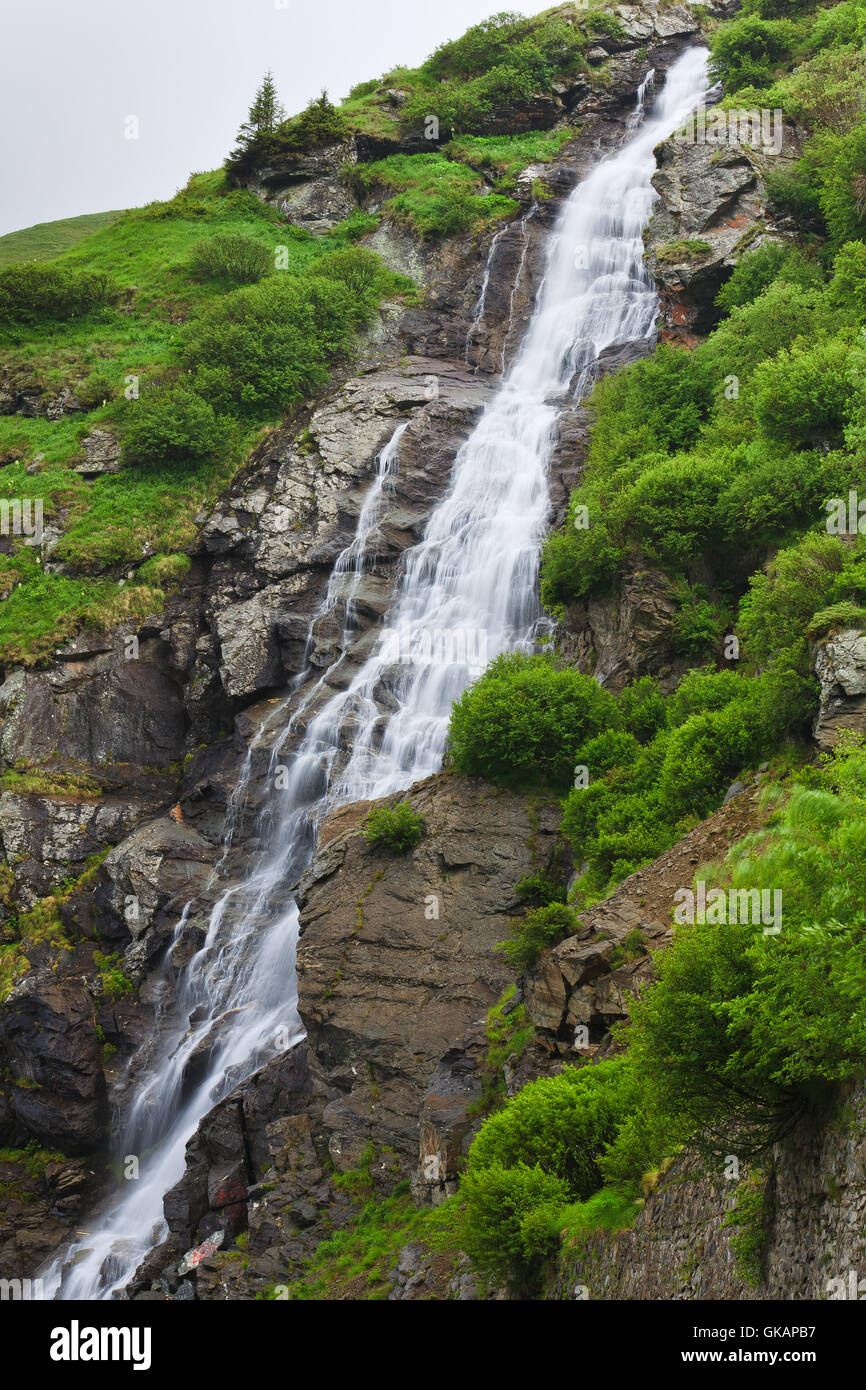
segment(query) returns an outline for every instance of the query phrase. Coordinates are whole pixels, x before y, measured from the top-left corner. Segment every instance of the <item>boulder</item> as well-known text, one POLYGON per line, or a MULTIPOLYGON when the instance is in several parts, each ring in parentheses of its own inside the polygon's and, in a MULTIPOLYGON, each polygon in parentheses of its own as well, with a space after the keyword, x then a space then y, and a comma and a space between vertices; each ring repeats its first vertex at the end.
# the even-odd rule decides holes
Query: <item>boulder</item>
POLYGON ((859 629, 847 628, 835 634, 815 647, 814 665, 820 684, 819 706, 813 729, 813 737, 820 748, 826 750, 832 748, 843 731, 850 730, 860 734, 866 733, 866 633, 859 629))

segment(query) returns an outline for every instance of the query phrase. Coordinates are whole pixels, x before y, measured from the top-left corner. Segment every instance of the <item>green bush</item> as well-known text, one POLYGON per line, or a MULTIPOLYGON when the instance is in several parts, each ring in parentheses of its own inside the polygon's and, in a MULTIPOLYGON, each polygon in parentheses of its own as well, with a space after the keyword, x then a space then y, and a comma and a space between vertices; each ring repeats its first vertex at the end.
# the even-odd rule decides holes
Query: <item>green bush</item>
POLYGON ((323 277, 343 284, 357 303, 375 305, 384 294, 392 292, 399 277, 387 270, 379 256, 366 247, 350 246, 343 250, 328 253, 313 262, 308 271, 309 275, 323 277))
POLYGON ((265 244, 242 234, 221 234, 197 243, 193 249, 190 265, 193 275, 200 279, 221 278, 235 286, 249 285, 258 282, 274 268, 273 254, 265 244))
POLYGON ((756 418, 765 436, 773 441, 795 448, 802 448, 826 441, 841 440, 851 407, 854 390, 846 372, 852 343, 843 335, 803 347, 795 344, 790 348, 779 351, 775 358, 759 365, 753 379, 756 418))
POLYGON ((624 553, 622 549, 613 544, 608 529, 602 522, 593 520, 587 528, 578 530, 574 527, 573 522, 561 531, 551 533, 545 540, 542 553, 541 586, 542 603, 549 608, 579 600, 592 592, 602 592, 612 584, 624 553))
POLYGON ((42 319, 67 320, 101 309, 110 302, 114 292, 106 275, 72 271, 60 266, 35 262, 0 269, 0 319, 22 324, 36 324, 42 319))
POLYGON ((378 807, 371 811, 365 821, 361 833, 373 851, 386 851, 398 854, 406 854, 419 844, 425 832, 424 818, 406 802, 400 802, 394 807, 378 807))
POLYGON ((115 394, 115 387, 107 377, 98 373, 93 373, 83 381, 76 384, 74 388, 75 396, 84 411, 92 411, 102 406, 104 402, 113 398, 115 394))
POLYGON ((809 260, 799 251, 782 242, 768 242, 742 256, 729 279, 716 296, 716 304, 726 313, 742 305, 753 302, 773 281, 781 280, 804 289, 819 287, 823 282, 820 266, 809 260))
POLYGON ((749 591, 741 601, 738 627, 746 658, 758 665, 765 665, 781 653, 801 646, 812 615, 841 598, 855 599, 861 592, 866 597, 866 567, 836 537, 821 533, 807 536, 796 544, 779 551, 767 569, 752 576, 749 591))
POLYGON ((459 1228, 459 1242, 477 1269, 493 1280, 506 1285, 515 1292, 526 1294, 533 1292, 545 1264, 556 1250, 559 1238, 555 1225, 556 1214, 566 1205, 568 1194, 564 1184, 538 1167, 517 1166, 510 1168, 496 1164, 465 1174, 459 1190, 465 1208, 459 1228))
POLYGON ((575 916, 563 902, 553 902, 532 909, 521 919, 514 919, 511 924, 512 936, 501 945, 506 958, 516 971, 521 972, 530 968, 543 950, 574 934, 576 927, 575 916))
POLYGON ((796 33, 795 25, 786 19, 764 20, 753 14, 746 14, 722 26, 711 39, 711 72, 716 79, 724 83, 726 91, 733 93, 747 86, 761 87, 769 82, 775 69, 788 54, 796 33))
POLYGON ((232 291, 208 307, 183 332, 182 363, 194 373, 194 386, 217 410, 253 416, 287 408, 327 381, 329 364, 349 347, 354 331, 365 321, 369 311, 341 284, 323 277, 306 278, 271 276, 256 285, 232 291))
POLYGON ((791 217, 803 228, 810 231, 820 231, 825 228, 821 204, 820 185, 814 171, 806 161, 801 160, 791 167, 768 171, 765 180, 769 203, 779 214, 791 217))
POLYGON ((766 936, 760 923, 695 923, 675 930, 674 944, 657 959, 658 981, 633 1007, 629 1039, 632 1064, 652 1083, 653 1103, 712 1150, 749 1156, 780 1137, 833 1095, 837 1084, 860 1074, 866 1061, 866 1006, 863 995, 863 838, 866 833, 866 754, 850 739, 828 761, 815 786, 796 786, 775 827, 750 836, 732 849, 718 878, 727 886, 781 893, 781 932, 766 936))
POLYGON ((130 410, 122 440, 122 456, 125 462, 135 464, 160 464, 212 458, 227 442, 227 425, 218 418, 210 404, 187 387, 173 387, 154 390, 143 395, 130 410))
POLYGON ((832 302, 849 313, 854 320, 863 321, 866 317, 866 246, 861 240, 844 244, 835 257, 833 265, 833 277, 828 294, 832 302))
POLYGON ((571 1200, 586 1198, 602 1185, 599 1161, 624 1119, 637 1105, 638 1091, 632 1070, 623 1057, 579 1068, 567 1067, 558 1075, 528 1083, 505 1106, 485 1121, 470 1148, 468 1171, 473 1174, 498 1164, 508 1169, 519 1163, 540 1167, 563 1183, 571 1200))
POLYGON ((474 684, 467 689, 453 707, 449 736, 450 755, 456 770, 467 776, 480 776, 507 784, 530 784, 546 781, 557 787, 571 784, 577 749, 586 738, 619 720, 616 701, 592 679, 571 669, 558 670, 550 658, 513 653, 500 655, 474 684))

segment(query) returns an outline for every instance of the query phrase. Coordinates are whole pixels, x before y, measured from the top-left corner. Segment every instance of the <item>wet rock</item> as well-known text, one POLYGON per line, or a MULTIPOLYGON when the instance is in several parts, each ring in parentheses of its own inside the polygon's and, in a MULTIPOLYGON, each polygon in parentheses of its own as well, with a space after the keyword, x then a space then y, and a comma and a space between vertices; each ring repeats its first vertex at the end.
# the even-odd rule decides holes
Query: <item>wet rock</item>
POLYGON ((112 432, 101 428, 95 428, 80 441, 85 454, 85 460, 73 466, 75 471, 89 478, 118 473, 121 469, 119 440, 112 432))
MULTIPOLYGON (((480 783, 439 776, 413 790, 411 801, 424 817, 428 833, 410 857, 386 860, 372 855, 357 831, 369 807, 363 803, 335 813, 322 832, 322 845, 300 887, 301 933, 298 949, 300 1007, 310 1043, 327 1078, 334 1077, 335 1096, 323 1114, 331 1134, 330 1151, 337 1168, 352 1167, 369 1141, 387 1144, 410 1173, 418 1161, 418 1114, 441 1060, 462 1047, 470 1025, 480 1024, 508 981, 508 970, 494 943, 508 936, 508 914, 514 907, 513 885, 536 865, 549 862, 554 849, 556 812, 552 805, 539 807, 537 828, 532 832, 523 800, 480 783)), ((454 1171, 447 1161, 430 1180, 437 1187, 454 1171)))
POLYGON ((94 1006, 83 979, 58 978, 51 969, 26 974, 0 1010, 0 1067, 9 1080, 0 1081, 0 1090, 8 1108, 5 1131, 0 1137, 0 1146, 22 1147, 31 1137, 44 1147, 73 1156, 90 1153, 102 1143, 108 1116, 100 1043, 95 1029, 94 1006))
MULTIPOLYGON (((661 199, 644 233, 647 266, 661 292, 661 336, 690 344, 711 329, 718 317, 714 299, 744 252, 755 249, 764 241, 784 239, 767 209, 766 172, 783 167, 800 153, 791 126, 777 132, 782 141, 778 158, 770 149, 754 149, 744 140, 739 140, 739 123, 725 126, 725 143, 717 144, 695 138, 693 144, 674 137, 661 143, 656 149, 657 169, 652 181, 661 199)), ((710 108, 705 117, 707 131, 714 129, 715 108, 710 108)))
POLYGON ((859 629, 848 628, 838 632, 816 646, 814 660, 816 674, 820 682, 819 706, 813 729, 813 736, 820 749, 830 749, 835 745, 842 731, 849 730, 861 734, 866 732, 866 633, 859 629))

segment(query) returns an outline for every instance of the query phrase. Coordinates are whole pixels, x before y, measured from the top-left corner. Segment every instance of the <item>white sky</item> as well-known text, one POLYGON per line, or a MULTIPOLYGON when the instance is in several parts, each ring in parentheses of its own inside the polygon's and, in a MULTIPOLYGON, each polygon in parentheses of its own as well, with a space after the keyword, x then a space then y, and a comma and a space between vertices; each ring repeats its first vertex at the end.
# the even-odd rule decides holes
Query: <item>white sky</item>
POLYGON ((0 234, 42 221, 129 206, 171 196, 192 171, 216 168, 229 150, 265 69, 272 67, 284 106, 293 114, 326 87, 333 100, 344 97, 353 84, 378 76, 398 64, 416 65, 440 43, 502 8, 535 15, 551 5, 547 0, 393 0, 0 0, 0 234), (125 121, 138 116, 139 139, 124 138, 125 121))

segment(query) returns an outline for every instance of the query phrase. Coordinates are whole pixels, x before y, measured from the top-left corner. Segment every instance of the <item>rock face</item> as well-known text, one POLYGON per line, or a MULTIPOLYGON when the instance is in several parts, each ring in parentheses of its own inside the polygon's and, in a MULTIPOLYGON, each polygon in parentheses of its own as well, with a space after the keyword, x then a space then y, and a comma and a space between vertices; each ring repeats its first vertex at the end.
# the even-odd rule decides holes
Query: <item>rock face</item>
POLYGON ((536 1028, 538 1048, 549 1055, 571 1060, 607 1054, 611 1046, 611 1028, 628 1017, 628 996, 637 992, 653 976, 649 952, 663 948, 672 938, 672 916, 676 889, 690 887, 698 864, 722 858, 732 843, 760 825, 763 818, 758 806, 758 791, 753 789, 722 807, 660 858, 626 878, 609 897, 581 913, 579 932, 543 954, 524 980, 524 992, 528 1012, 536 1028))
POLYGON ((848 730, 861 734, 866 733, 866 634, 862 630, 850 628, 838 632, 817 646, 815 654, 815 670, 820 682, 820 701, 812 735, 819 747, 826 750, 833 747, 843 731, 848 730))
MULTIPOLYGON (((554 804, 531 811, 518 799, 485 784, 442 777, 412 793, 411 803, 425 818, 428 834, 408 859, 384 859, 370 852, 357 831, 369 807, 363 803, 335 814, 323 831, 321 847, 300 888, 301 932, 297 960, 300 1007, 310 1045, 336 1094, 324 1113, 332 1159, 339 1169, 354 1167, 368 1141, 388 1143, 407 1172, 418 1162, 419 1109, 432 1132, 448 1126, 436 1124, 437 1083, 465 1109, 473 1098, 470 1080, 461 1088, 453 1085, 468 1031, 482 1028, 488 1008, 497 1001, 511 975, 495 945, 507 936, 507 915, 517 907, 514 884, 552 859, 558 815, 554 804), (433 1075, 447 1057, 442 1074, 433 1075)), ((435 1189, 456 1177, 453 1163, 438 1146, 421 1155, 420 1167, 435 1189)), ((476 1070, 466 1057, 466 1074, 476 1070)))
POLYGON ((481 782, 463 781, 443 774, 414 789, 410 799, 428 827, 420 845, 406 858, 374 855, 358 832, 370 803, 337 810, 322 829, 320 847, 300 889, 301 935, 298 950, 299 1007, 308 1038, 238 1087, 205 1118, 187 1149, 186 1174, 165 1200, 172 1241, 160 1259, 139 1271, 132 1293, 148 1292, 161 1278, 174 1293, 176 1254, 219 1229, 250 1229, 248 1269, 207 1260, 196 1274, 198 1297, 247 1297, 268 1284, 289 1282, 326 1231, 349 1220, 354 1208, 334 1176, 368 1162, 372 1190, 385 1193, 401 1178, 412 1177, 418 1200, 435 1201, 455 1188, 458 1162, 478 1121, 473 1105, 481 1097, 486 1011, 501 995, 512 974, 494 945, 508 935, 509 914, 518 908, 513 885, 524 875, 547 868, 556 849, 557 807, 525 801, 481 782))
POLYGON ((657 170, 652 180, 661 200, 644 233, 647 265, 659 288, 661 307, 661 337, 690 344, 712 327, 716 319, 714 298, 745 250, 759 246, 762 241, 783 239, 784 233, 776 224, 766 206, 766 173, 784 166, 799 155, 798 144, 793 128, 781 124, 781 115, 766 127, 767 145, 754 148, 741 136, 738 115, 713 107, 702 114, 703 128, 696 118, 688 128, 691 140, 672 137, 656 147, 657 170), (713 143, 709 138, 717 128, 717 122, 724 122, 724 139, 713 143))
POLYGON ((688 1153, 676 1160, 647 1201, 631 1229, 613 1235, 588 1237, 576 1251, 563 1254, 553 1296, 565 1299, 812 1300, 862 1299, 862 1273, 866 1256, 866 1144, 863 1137, 866 1100, 861 1086, 848 1097, 840 1115, 828 1123, 799 1127, 795 1142, 774 1148, 769 1178, 752 1178, 767 1185, 764 1278, 753 1287, 738 1273, 725 1218, 736 1205, 738 1191, 749 1176, 743 1168, 737 1181, 700 1174, 688 1153))
MULTIPOLYGON (((19 1158, 0 1161, 0 1262, 5 1278, 33 1279, 35 1270, 39 1268, 61 1241, 67 1237, 93 1187, 93 1173, 84 1160, 59 1161, 23 1155, 19 1158)), ((31 1297, 40 1297, 42 1293, 32 1290, 31 1297)))
POLYGON ((4 1137, 11 1147, 22 1147, 31 1139, 70 1155, 88 1154, 102 1144, 108 1113, 100 1043, 96 1032, 94 1001, 86 991, 61 978, 57 980, 50 970, 31 972, 16 986, 0 1016, 0 1045, 8 1078, 0 1083, 0 1113, 5 1109, 4 1137))
POLYGON ((613 594, 590 598, 588 602, 572 605, 566 613, 561 648, 567 659, 584 671, 591 672, 605 688, 617 691, 639 676, 650 674, 661 678, 663 685, 672 686, 689 662, 674 655, 674 620, 678 607, 670 580, 659 570, 646 566, 631 566, 621 577, 613 594))
MULTIPOLYGON (((41 666, 0 672, 0 747, 4 936, 26 968, 0 1007, 0 1146, 38 1142, 71 1155, 103 1153, 109 1112, 121 1126, 140 1071, 142 1042, 154 1039, 173 1003, 161 972, 182 909, 191 904, 169 966, 181 971, 201 942, 215 895, 243 876, 260 841, 268 762, 281 720, 325 672, 322 697, 348 683, 382 621, 404 552, 422 536, 430 510, 448 487, 453 458, 520 343, 543 275, 549 228, 573 183, 623 138, 637 88, 652 65, 661 74, 693 36, 707 7, 620 6, 624 37, 597 36, 592 71, 509 110, 491 113, 492 129, 573 124, 574 138, 542 173, 529 169, 515 182, 521 214, 480 234, 424 244, 386 219, 368 243, 424 291, 417 305, 388 307, 329 389, 264 438, 218 503, 200 516, 190 570, 158 616, 72 639, 41 666), (335 560, 350 543, 382 453, 399 429, 399 458, 388 505, 369 538, 345 650, 346 595, 337 582, 324 606, 335 560), (49 931, 16 937, 18 914, 54 892, 49 931), (114 953, 134 990, 114 999, 106 989, 95 951, 114 953), (243 767, 247 799, 231 802, 243 767), (235 835, 222 860, 227 815, 235 835), (64 881, 87 869, 77 888, 64 881)), ((552 862, 558 809, 444 776, 412 791, 428 835, 407 859, 378 859, 357 833, 366 807, 345 808, 328 821, 302 890, 298 971, 306 1043, 275 1058, 218 1104, 189 1143, 187 1174, 166 1199, 171 1239, 147 1259, 134 1284, 135 1297, 245 1297, 293 1276, 324 1235, 349 1219, 352 1206, 337 1179, 372 1151, 369 1180, 377 1194, 410 1177, 419 1201, 437 1201, 453 1189, 485 1085, 485 1015, 510 979, 497 943, 506 937, 518 879, 552 862), (218 1230, 231 1237, 249 1226, 249 1268, 218 1250, 189 1273, 176 1272, 184 1252, 218 1230)), ((614 688, 653 664, 670 626, 671 605, 663 580, 643 568, 628 578, 620 606, 582 614, 576 656, 614 688)), ((580 956, 592 929, 532 995, 542 1037, 532 1065, 560 1066, 580 1006, 600 1046, 627 980, 580 956)), ((346 216, 356 200, 337 166, 390 151, 362 141, 258 173, 258 190, 316 235, 346 216)), ((577 406, 563 414, 552 482, 553 516, 560 516, 581 465, 587 413, 577 406)), ((115 439, 96 429, 83 442, 82 474, 96 476, 120 466, 115 439)), ((5 383, 0 410, 49 410, 25 382, 5 383)), ((616 369, 634 353, 628 348, 610 354, 599 370, 616 369)), ((395 1298, 420 1288, 408 1266, 395 1298)), ((572 22, 590 22, 580 5, 561 9, 572 22)))

